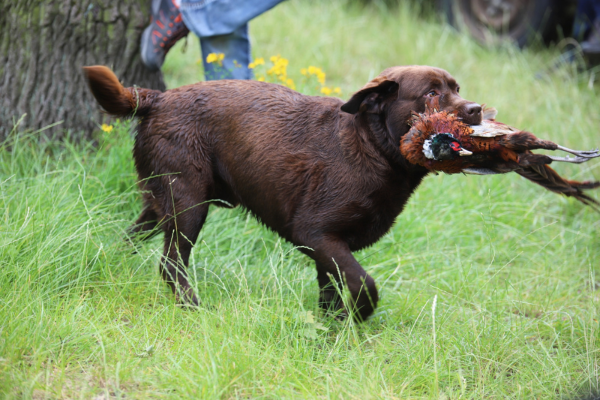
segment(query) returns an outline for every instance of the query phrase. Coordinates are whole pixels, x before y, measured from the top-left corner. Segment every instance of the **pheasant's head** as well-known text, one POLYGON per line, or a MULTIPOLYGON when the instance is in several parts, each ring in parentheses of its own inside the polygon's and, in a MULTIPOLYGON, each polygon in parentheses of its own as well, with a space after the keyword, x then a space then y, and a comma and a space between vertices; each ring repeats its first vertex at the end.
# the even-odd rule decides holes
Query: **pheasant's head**
POLYGON ((458 157, 471 155, 473 153, 463 148, 456 138, 450 133, 436 133, 426 139, 423 143, 422 151, 427 159, 439 161, 444 160, 452 160, 458 157))
POLYGON ((460 172, 471 163, 470 156, 474 153, 470 152, 470 134, 473 130, 454 114, 442 111, 429 110, 422 114, 414 114, 412 120, 412 126, 408 133, 402 137, 400 145, 400 152, 409 163, 422 166, 431 171, 440 171, 451 174, 460 172))

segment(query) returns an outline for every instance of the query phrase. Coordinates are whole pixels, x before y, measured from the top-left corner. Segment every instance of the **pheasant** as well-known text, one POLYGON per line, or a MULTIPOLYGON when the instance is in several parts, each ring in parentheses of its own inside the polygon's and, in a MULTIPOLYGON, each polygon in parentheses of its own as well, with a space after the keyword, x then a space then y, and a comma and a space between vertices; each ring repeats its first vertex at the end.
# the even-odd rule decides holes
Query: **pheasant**
POLYGON ((550 141, 539 139, 529 132, 518 130, 495 120, 496 110, 492 108, 483 109, 483 122, 479 125, 466 125, 455 114, 437 111, 436 104, 428 104, 427 112, 420 114, 414 114, 411 121, 412 129, 401 139, 400 151, 410 163, 420 165, 434 172, 440 171, 450 174, 461 173, 484 175, 514 172, 551 191, 573 197, 587 205, 600 206, 599 202, 583 193, 582 190, 600 187, 600 181, 588 181, 580 182, 563 179, 548 165, 554 161, 558 162, 581 163, 600 156, 600 151, 577 151, 559 145, 550 141), (575 158, 551 156, 531 153, 534 149, 559 150, 573 154, 575 158))

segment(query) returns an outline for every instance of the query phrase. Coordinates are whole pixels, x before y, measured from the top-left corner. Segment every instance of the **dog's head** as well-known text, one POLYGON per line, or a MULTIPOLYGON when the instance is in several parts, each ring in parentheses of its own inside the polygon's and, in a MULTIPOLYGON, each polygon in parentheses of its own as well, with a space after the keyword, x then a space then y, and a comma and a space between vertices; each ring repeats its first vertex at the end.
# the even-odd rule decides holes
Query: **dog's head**
POLYGON ((426 66, 404 66, 388 68, 352 96, 346 103, 341 106, 342 111, 352 114, 364 113, 381 115, 385 120, 389 132, 394 139, 398 139, 408 131, 410 127, 408 123, 412 112, 424 113, 427 104, 434 104, 442 111, 455 112, 466 124, 480 124, 482 120, 482 109, 479 104, 465 100, 459 94, 460 87, 456 81, 449 73, 442 69, 426 66))

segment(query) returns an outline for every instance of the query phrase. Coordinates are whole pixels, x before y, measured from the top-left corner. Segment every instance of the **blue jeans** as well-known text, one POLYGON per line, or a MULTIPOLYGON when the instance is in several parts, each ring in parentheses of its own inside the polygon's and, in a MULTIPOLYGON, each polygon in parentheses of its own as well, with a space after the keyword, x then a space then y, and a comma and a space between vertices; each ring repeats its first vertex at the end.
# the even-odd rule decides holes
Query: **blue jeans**
POLYGON ((589 33, 594 22, 600 18, 600 0, 578 0, 578 1, 573 30, 573 37, 580 41, 586 39, 588 34, 589 33))
POLYGON ((200 38, 201 49, 205 72, 206 80, 227 79, 252 79, 252 73, 248 66, 251 61, 251 53, 248 29, 248 22, 253 18, 272 8, 283 0, 181 0, 180 10, 185 25, 200 38), (217 63, 207 63, 206 58, 211 53, 223 53, 225 57, 222 62, 222 67, 217 63))

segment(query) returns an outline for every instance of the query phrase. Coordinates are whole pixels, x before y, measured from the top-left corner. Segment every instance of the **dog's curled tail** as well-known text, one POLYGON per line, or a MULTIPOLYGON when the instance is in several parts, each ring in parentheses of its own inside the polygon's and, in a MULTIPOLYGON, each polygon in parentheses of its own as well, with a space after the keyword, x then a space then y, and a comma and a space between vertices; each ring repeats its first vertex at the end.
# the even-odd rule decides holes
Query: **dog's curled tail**
POLYGON ((117 116, 144 116, 150 111, 155 100, 162 92, 155 90, 132 87, 127 88, 123 87, 116 76, 108 67, 102 66, 84 66, 83 70, 89 86, 92 92, 97 101, 109 114, 117 116))

